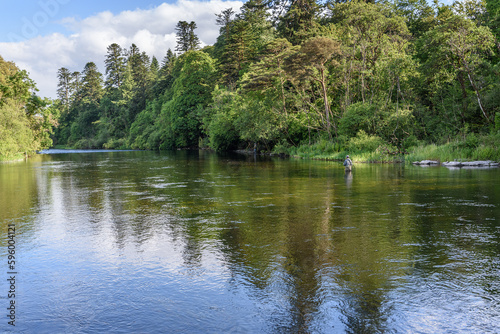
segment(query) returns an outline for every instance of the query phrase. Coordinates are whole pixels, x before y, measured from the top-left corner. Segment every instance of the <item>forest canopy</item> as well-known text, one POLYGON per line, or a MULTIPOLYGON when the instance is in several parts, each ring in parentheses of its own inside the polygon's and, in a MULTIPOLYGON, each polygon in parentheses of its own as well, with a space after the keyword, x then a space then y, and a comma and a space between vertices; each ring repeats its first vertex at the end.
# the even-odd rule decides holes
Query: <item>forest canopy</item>
MULTIPOLYGON (((428 144, 451 145, 471 151, 478 149, 484 140, 488 142, 479 155, 485 159, 498 159, 500 120, 500 27, 500 6, 498 1, 466 0, 447 5, 419 0, 397 0, 389 2, 291 0, 282 2, 250 0, 236 13, 232 7, 214 15, 214 21, 221 27, 215 45, 200 48, 195 22, 179 21, 176 28, 178 44, 174 51, 168 50, 161 61, 142 52, 136 45, 122 46, 115 43, 108 46, 103 75, 94 62, 89 61, 81 72, 63 68, 58 71, 58 99, 48 108, 38 104, 36 116, 49 109, 50 115, 61 115, 53 137, 55 144, 79 148, 129 148, 155 150, 183 148, 209 148, 220 151, 258 147, 262 150, 280 152, 295 152, 305 147, 316 147, 331 153, 367 151, 380 153, 377 157, 405 154, 417 146, 428 144)), ((32 95, 24 94, 24 100, 1 102, 2 113, 9 108, 24 112, 24 116, 16 119, 17 127, 28 130, 16 132, 24 139, 15 142, 39 142, 30 149, 49 145, 47 131, 36 132, 30 121, 38 118, 28 111, 32 95)), ((25 78, 21 82, 32 83, 25 78)))

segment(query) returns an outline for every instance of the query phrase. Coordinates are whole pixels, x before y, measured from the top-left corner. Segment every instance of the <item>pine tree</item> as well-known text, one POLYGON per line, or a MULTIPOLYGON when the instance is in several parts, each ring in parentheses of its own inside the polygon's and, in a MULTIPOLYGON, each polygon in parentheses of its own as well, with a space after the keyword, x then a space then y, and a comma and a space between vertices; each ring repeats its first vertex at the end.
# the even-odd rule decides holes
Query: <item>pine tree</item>
POLYGON ((107 76, 105 84, 107 89, 115 88, 119 88, 122 83, 125 70, 125 59, 123 50, 118 44, 114 43, 109 45, 107 49, 108 53, 105 60, 106 72, 106 76, 107 76))
POLYGON ((155 56, 153 56, 151 60, 150 67, 150 71, 154 79, 158 76, 160 68, 159 62, 155 56))
POLYGON ((72 80, 72 74, 68 69, 63 67, 58 70, 58 87, 57 94, 60 101, 63 107, 63 112, 68 112, 71 104, 71 98, 73 93, 72 80))
POLYGON ((317 26, 316 19, 319 12, 319 7, 315 0, 293 0, 291 3, 285 15, 280 20, 278 26, 278 31, 282 37, 287 38, 292 44, 297 45, 301 43, 309 37, 312 37, 312 31, 317 26))
POLYGON ((186 52, 190 50, 195 50, 199 49, 200 41, 198 37, 194 32, 197 27, 195 22, 193 20, 189 23, 185 21, 179 21, 176 27, 177 41, 177 45, 175 50, 181 52, 186 52))
POLYGON ((85 67, 82 73, 83 76, 82 81, 82 85, 80 94, 82 98, 87 103, 91 103, 98 104, 103 94, 103 86, 102 88, 103 80, 102 75, 94 62, 88 62, 85 67))
POLYGON ((220 31, 220 35, 224 37, 226 40, 229 36, 230 28, 230 24, 232 21, 235 13, 232 8, 228 8, 224 10, 219 14, 215 14, 217 18, 216 19, 216 24, 220 26, 221 26, 220 31))
POLYGON ((165 75, 170 73, 173 67, 173 65, 176 59, 177 59, 177 55, 170 49, 169 48, 165 56, 162 61, 162 64, 160 70, 161 75, 165 75))

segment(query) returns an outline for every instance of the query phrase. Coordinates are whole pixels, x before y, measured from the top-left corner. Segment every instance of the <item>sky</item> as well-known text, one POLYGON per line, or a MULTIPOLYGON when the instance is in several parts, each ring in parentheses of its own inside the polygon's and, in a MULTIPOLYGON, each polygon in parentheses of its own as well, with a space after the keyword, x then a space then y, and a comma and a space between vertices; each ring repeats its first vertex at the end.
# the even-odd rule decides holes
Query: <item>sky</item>
POLYGON ((215 24, 215 14, 231 7, 237 12, 244 3, 240 0, 171 0, 167 1, 151 0, 142 1, 134 0, 22 0, 20 1, 2 1, 2 10, 0 14, 0 54, 5 60, 14 62, 20 69, 27 70, 39 89, 38 95, 51 98, 57 98, 57 72, 62 66, 72 71, 82 71, 86 63, 92 61, 96 63, 101 73, 105 74, 104 61, 108 46, 113 43, 117 43, 123 48, 129 48, 134 43, 151 57, 155 56, 161 62, 168 49, 174 50, 176 45, 175 27, 178 21, 195 21, 197 25, 196 33, 203 45, 212 45, 216 40, 220 27, 215 24))

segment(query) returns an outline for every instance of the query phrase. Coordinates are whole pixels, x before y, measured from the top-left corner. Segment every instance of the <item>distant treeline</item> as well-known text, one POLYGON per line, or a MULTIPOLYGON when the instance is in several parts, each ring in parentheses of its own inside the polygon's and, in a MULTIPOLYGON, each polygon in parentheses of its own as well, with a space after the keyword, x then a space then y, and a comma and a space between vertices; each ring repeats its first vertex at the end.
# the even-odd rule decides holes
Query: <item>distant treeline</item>
MULTIPOLYGON (((58 99, 53 106, 61 115, 53 138, 56 144, 80 148, 133 148, 157 150, 180 148, 209 147, 216 150, 257 147, 264 150, 288 151, 301 147, 327 143, 328 149, 335 152, 378 151, 388 155, 403 154, 423 143, 441 144, 456 140, 478 144, 480 136, 494 136, 491 145, 499 144, 500 114, 500 2, 473 0, 456 2, 452 5, 430 4, 425 0, 407 0, 391 2, 336 1, 318 2, 311 0, 281 1, 249 0, 237 14, 230 7, 213 17, 221 30, 215 44, 201 49, 194 22, 180 21, 177 26, 177 47, 167 52, 161 63, 133 45, 125 49, 116 43, 110 45, 105 56, 105 75, 101 74, 93 62, 88 62, 81 74, 62 67, 58 73, 58 99)), ((491 155, 482 158, 493 158, 498 151, 494 146, 491 155)))

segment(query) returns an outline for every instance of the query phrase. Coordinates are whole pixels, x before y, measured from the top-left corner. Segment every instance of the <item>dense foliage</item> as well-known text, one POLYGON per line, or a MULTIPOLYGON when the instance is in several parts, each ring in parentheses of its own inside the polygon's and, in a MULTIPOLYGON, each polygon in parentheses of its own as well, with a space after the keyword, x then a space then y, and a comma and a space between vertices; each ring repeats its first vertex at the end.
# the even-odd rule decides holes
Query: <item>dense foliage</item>
POLYGON ((334 1, 322 2, 310 0, 279 1, 249 0, 237 14, 230 7, 213 18, 221 29, 215 45, 200 49, 194 22, 180 21, 177 26, 178 54, 169 50, 161 64, 133 45, 127 50, 116 44, 107 47, 105 78, 91 61, 80 74, 62 67, 59 72, 60 125, 55 136, 57 143, 73 147, 161 149, 196 147, 210 147, 216 150, 257 147, 262 150, 295 152, 306 147, 322 147, 332 155, 367 151, 378 152, 374 161, 405 153, 423 144, 475 141, 476 148, 487 142, 488 148, 480 158, 498 160, 498 132, 500 128, 499 34, 500 8, 497 1, 465 0, 450 5, 430 4, 424 0, 396 0, 392 2, 334 1))
POLYGON ((36 90, 34 82, 28 76, 27 72, 23 70, 19 70, 14 63, 6 61, 0 55, 0 160, 7 160, 16 159, 24 155, 28 155, 38 150, 52 146, 52 140, 50 137, 53 128, 57 123, 58 114, 58 109, 47 100, 43 100, 35 94, 36 90))

